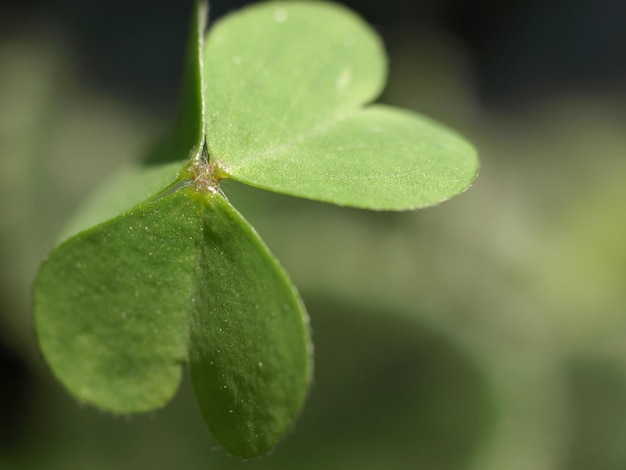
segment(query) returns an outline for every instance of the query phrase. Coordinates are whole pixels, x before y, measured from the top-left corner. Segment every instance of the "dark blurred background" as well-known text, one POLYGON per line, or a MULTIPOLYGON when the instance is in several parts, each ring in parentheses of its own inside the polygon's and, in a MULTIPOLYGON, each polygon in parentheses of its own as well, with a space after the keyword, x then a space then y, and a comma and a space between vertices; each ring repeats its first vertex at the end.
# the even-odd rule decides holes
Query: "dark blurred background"
MULTIPOLYGON (((475 90, 483 104, 498 107, 536 100, 551 94, 571 91, 622 90, 626 71, 626 6, 622 0, 515 0, 506 3, 489 0, 388 0, 384 2, 369 0, 352 0, 343 3, 358 12, 387 39, 400 31, 409 30, 415 33, 433 31, 451 36, 462 49, 472 68, 475 90)), ((129 1, 25 0, 5 3, 0 21, 3 40, 18 36, 28 29, 45 29, 54 31, 69 49, 86 79, 109 90, 133 96, 138 102, 161 108, 171 108, 176 96, 181 60, 191 1, 164 1, 156 3, 147 0, 129 1)), ((254 1, 217 0, 211 3, 211 21, 254 1)))
MULTIPOLYGON (((438 207, 412 213, 368 213, 274 195, 233 184, 226 187, 230 199, 254 225, 291 274, 309 307, 316 346, 316 378, 310 400, 294 431, 268 458, 242 463, 223 454, 205 429, 187 383, 169 407, 144 417, 116 418, 76 403, 50 376, 37 352, 30 319, 30 283, 40 261, 71 214, 94 186, 129 162, 141 159, 149 145, 171 126, 175 113, 191 1, 136 2, 59 0, 4 2, 0 8, 0 463, 2 469, 216 468, 381 469, 566 469, 623 470, 626 466, 626 185, 626 2, 619 0, 536 0, 500 2, 486 0, 346 1, 384 37, 390 59, 390 77, 382 101, 426 113, 467 135, 481 154, 481 173, 472 190, 438 207)), ((212 1, 212 20, 249 2, 212 1)))

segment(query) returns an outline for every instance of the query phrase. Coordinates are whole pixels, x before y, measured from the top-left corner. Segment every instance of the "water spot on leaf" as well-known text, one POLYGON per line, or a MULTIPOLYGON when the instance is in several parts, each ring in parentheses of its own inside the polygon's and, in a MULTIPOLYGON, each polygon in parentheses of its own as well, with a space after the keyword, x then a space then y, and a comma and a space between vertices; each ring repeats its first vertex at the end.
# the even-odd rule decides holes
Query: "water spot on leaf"
POLYGON ((352 47, 356 42, 356 39, 354 35, 352 34, 346 34, 343 38, 343 44, 348 47, 352 47))
POLYGON ((336 87, 338 92, 342 91, 351 83, 352 79, 352 69, 349 67, 344 67, 339 74, 336 81, 336 87))
POLYGON ((276 8, 278 9, 274 10, 273 17, 275 22, 279 23, 283 23, 284 22, 288 19, 288 15, 287 11, 283 8, 276 8))

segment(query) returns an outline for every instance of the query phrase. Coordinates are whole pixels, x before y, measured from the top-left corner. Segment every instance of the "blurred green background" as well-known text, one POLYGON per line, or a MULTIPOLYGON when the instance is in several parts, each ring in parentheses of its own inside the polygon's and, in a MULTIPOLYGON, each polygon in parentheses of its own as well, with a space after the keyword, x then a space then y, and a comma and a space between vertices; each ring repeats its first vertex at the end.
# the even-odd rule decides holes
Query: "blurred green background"
MULTIPOLYGON (((471 190, 439 207, 408 213, 377 213, 341 208, 275 195, 231 183, 224 186, 229 199, 253 224, 290 273, 309 307, 316 348, 316 375, 309 401, 294 430, 269 457, 244 463, 225 455, 205 429, 187 381, 171 405, 147 416, 113 417, 75 402, 50 375, 37 351, 30 318, 30 284, 39 263, 70 215, 96 186, 125 164, 142 158, 153 141, 169 128, 174 118, 190 2, 32 0, 5 4, 0 15, 0 469, 236 469, 240 468, 323 469, 622 470, 626 468, 626 30, 626 3, 615 0, 538 0, 505 2, 444 0, 346 2, 382 33, 390 56, 390 79, 382 101, 426 113, 465 134, 479 148, 482 172, 471 190)), ((213 19, 245 3, 213 1, 213 19)))

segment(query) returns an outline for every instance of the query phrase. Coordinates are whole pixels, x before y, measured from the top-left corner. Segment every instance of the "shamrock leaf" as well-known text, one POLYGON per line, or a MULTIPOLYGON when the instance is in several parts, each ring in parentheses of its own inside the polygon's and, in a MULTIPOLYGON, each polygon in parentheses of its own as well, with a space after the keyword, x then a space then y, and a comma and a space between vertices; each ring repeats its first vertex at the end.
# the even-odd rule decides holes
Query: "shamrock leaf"
POLYGON ((248 8, 220 20, 204 40, 207 4, 198 0, 192 23, 180 118, 173 132, 151 155, 148 166, 129 169, 85 205, 57 247, 41 265, 34 288, 34 319, 41 349, 53 373, 78 399, 116 413, 145 412, 165 405, 177 389, 186 362, 202 414, 215 437, 231 453, 244 458, 262 454, 275 446, 291 425, 302 407, 312 375, 312 349, 305 308, 285 273, 252 228, 221 194, 219 182, 228 177, 259 187, 340 204, 377 209, 405 209, 437 203, 465 189, 476 174, 477 162, 473 149, 458 136, 416 114, 380 105, 364 106, 379 94, 385 79, 384 51, 376 35, 348 10, 330 4, 298 3, 269 3, 248 8))

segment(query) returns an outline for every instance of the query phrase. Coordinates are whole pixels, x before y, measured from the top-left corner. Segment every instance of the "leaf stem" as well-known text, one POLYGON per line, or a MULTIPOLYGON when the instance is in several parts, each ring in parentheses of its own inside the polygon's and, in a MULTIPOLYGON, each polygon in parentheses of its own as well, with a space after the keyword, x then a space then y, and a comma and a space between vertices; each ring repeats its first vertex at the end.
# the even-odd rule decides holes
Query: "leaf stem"
POLYGON ((221 168, 209 154, 205 144, 200 152, 192 159, 188 163, 181 173, 182 177, 190 182, 198 192, 209 193, 221 193, 219 183, 229 175, 221 168))

